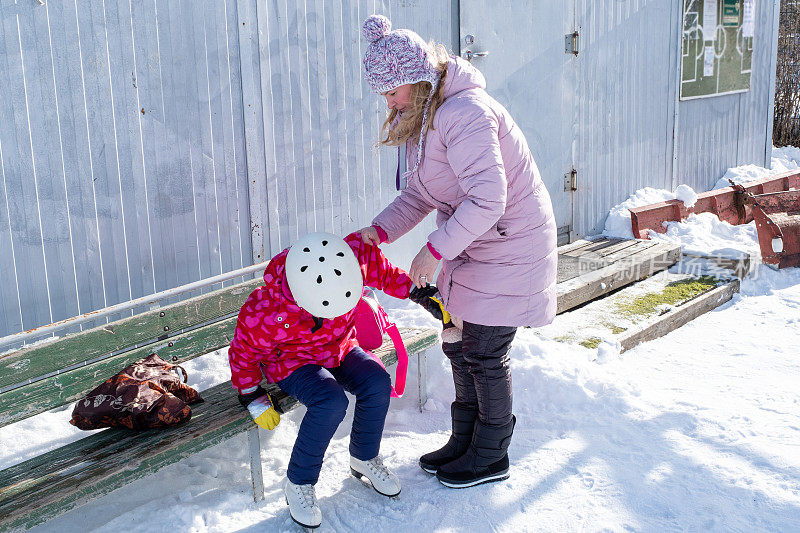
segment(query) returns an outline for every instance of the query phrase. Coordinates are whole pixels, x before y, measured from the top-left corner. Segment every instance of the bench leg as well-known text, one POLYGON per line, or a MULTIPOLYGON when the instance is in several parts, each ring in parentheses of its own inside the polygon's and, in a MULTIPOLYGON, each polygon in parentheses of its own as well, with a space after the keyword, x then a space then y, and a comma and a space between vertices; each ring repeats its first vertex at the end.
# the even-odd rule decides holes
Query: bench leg
POLYGON ((425 404, 428 398, 427 395, 427 348, 418 354, 418 381, 419 403, 419 409, 422 413, 425 404))
POLYGON ((250 456, 251 478, 255 503, 265 499, 261 458, 261 450, 259 430, 258 426, 254 426, 252 429, 248 430, 248 435, 250 456))

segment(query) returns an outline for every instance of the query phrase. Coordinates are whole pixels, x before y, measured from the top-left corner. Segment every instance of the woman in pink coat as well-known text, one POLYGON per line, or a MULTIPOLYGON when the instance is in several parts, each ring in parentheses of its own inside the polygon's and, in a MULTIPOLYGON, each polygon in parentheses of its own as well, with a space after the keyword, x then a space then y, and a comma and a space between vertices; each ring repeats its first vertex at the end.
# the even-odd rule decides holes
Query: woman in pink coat
POLYGON ((508 478, 509 464, 507 450, 514 429, 509 350, 518 326, 542 326, 552 321, 556 308, 556 227, 550 199, 522 132, 504 107, 487 94, 483 75, 462 58, 449 57, 441 45, 427 44, 413 31, 400 29, 392 31, 389 19, 375 14, 365 21, 361 31, 369 43, 364 59, 365 76, 374 92, 385 96, 389 110, 381 144, 395 146, 406 145, 407 169, 402 181, 407 184, 393 202, 376 216, 372 226, 360 230, 365 242, 393 242, 423 220, 431 211, 437 211, 437 226, 412 262, 409 274, 417 286, 425 286, 442 262, 436 283, 445 307, 454 317, 456 335, 443 335, 443 351, 451 362, 456 394, 451 407, 453 429, 447 445, 420 458, 420 466, 449 487, 465 487, 508 478))

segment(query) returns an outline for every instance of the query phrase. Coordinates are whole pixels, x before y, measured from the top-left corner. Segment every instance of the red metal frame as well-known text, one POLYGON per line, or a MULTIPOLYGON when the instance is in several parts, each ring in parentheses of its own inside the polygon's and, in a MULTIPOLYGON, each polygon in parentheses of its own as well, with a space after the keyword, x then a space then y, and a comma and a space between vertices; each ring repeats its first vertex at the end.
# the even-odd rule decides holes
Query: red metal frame
MULTIPOLYGON (((663 223, 669 221, 681 221, 693 213, 712 212, 721 219, 735 225, 748 223, 753 220, 753 208, 745 202, 745 197, 731 186, 698 194, 698 200, 692 208, 686 208, 681 200, 672 200, 630 209, 633 234, 635 238, 649 239, 649 229, 661 233, 667 232, 663 223)), ((800 169, 743 184, 744 190, 754 195, 800 189, 800 169)))
POLYGON ((758 195, 754 197, 753 213, 756 224, 763 262, 769 264, 775 265, 781 268, 796 266, 800 266, 800 190, 790 191, 758 195), (772 247, 775 240, 778 250, 772 247))

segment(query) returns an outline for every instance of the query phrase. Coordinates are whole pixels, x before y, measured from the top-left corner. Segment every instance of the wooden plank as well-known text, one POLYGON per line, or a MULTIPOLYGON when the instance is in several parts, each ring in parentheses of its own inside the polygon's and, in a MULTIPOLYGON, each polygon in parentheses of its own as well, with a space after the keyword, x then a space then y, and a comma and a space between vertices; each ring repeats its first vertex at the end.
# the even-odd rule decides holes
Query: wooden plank
POLYGON ((634 240, 629 240, 607 238, 592 242, 588 246, 584 246, 577 249, 564 252, 558 249, 559 255, 580 256, 589 254, 602 255, 604 250, 617 248, 621 246, 626 247, 637 242, 634 240))
POLYGON ((659 243, 644 251, 607 266, 557 284, 557 313, 561 313, 629 284, 649 276, 659 271, 664 270, 679 260, 681 253, 680 245, 675 245, 671 243, 659 243))
POLYGON ((592 245, 597 241, 588 240, 584 239, 580 239, 573 242, 556 248, 559 255, 566 254, 592 245))
POLYGON ((730 282, 707 292, 671 310, 663 315, 654 318, 641 326, 631 330, 620 336, 619 341, 622 347, 622 351, 626 351, 643 342, 661 337, 705 313, 716 308, 729 301, 740 288, 740 279, 735 279, 730 282))
POLYGON ((684 251, 682 261, 687 263, 695 261, 709 261, 713 263, 719 268, 731 270, 737 278, 742 279, 751 271, 751 258, 750 254, 743 253, 742 257, 726 257, 687 252, 684 251))
POLYGON ((252 290, 264 283, 258 279, 222 289, 165 307, 61 338, 49 343, 16 351, 0 357, 0 389, 48 374, 73 365, 144 342, 155 339, 200 323, 237 313, 252 290))
POLYGON ((212 351, 227 347, 231 340, 236 323, 236 316, 180 335, 171 339, 152 343, 114 356, 95 363, 79 367, 5 392, 0 395, 0 427, 7 425, 79 399, 101 383, 121 370, 129 364, 156 352, 166 361, 179 364, 212 351))
MULTIPOLYGON (((160 468, 252 428, 254 424, 246 411, 240 407, 230 383, 226 382, 201 392, 206 402, 194 406, 192 419, 183 425, 163 429, 137 432, 121 429, 108 429, 11 467, 0 472, 0 529, 29 528, 156 471, 160 468)), ((404 328, 400 331, 410 355, 419 352, 438 342, 438 331, 430 329, 404 328)), ((396 361, 396 354, 390 342, 385 342, 376 352, 388 367, 396 361)), ((294 406, 282 401, 283 409, 288 410, 294 406)))

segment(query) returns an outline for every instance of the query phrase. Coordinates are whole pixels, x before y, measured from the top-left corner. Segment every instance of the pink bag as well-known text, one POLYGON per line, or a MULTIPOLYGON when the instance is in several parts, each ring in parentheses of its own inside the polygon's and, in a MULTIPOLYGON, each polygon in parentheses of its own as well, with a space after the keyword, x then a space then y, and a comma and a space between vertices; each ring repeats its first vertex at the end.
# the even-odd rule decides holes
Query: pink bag
POLYGON ((384 368, 382 360, 371 351, 381 347, 383 340, 383 334, 386 333, 392 340, 396 351, 398 360, 394 386, 392 388, 391 397, 402 397, 405 387, 408 362, 408 355, 396 324, 390 322, 388 315, 375 298, 371 290, 365 287, 361 299, 356 307, 355 321, 356 335, 359 345, 373 357, 384 368))

